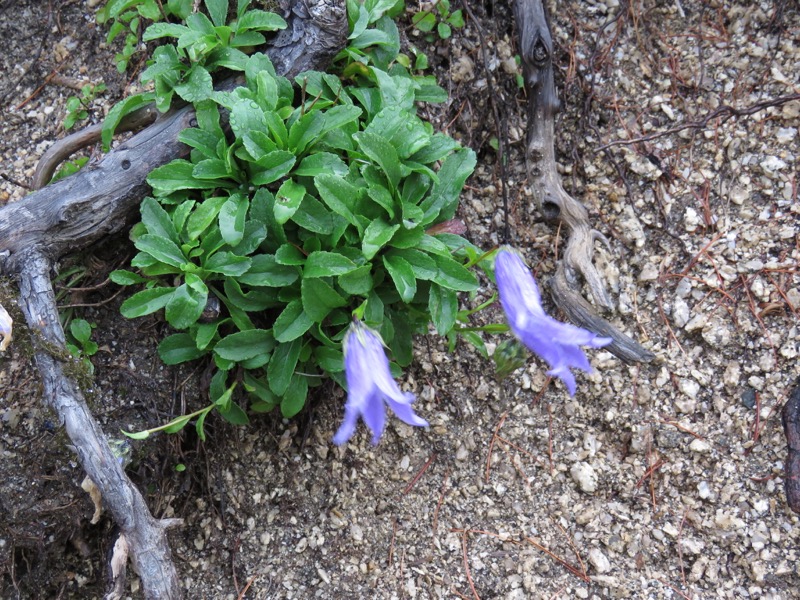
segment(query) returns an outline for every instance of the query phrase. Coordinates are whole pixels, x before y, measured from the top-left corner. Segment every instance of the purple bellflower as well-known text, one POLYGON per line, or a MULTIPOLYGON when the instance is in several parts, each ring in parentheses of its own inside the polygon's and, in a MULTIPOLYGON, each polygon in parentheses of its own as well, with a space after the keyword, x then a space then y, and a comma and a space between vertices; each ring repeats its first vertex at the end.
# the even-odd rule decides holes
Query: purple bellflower
POLYGON ((341 445, 351 439, 360 416, 373 433, 372 443, 377 444, 383 432, 386 420, 384 402, 387 403, 396 416, 409 425, 418 426, 427 426, 428 422, 416 415, 411 406, 415 399, 414 394, 402 392, 390 373, 389 365, 380 336, 357 319, 351 326, 344 339, 344 354, 345 372, 348 390, 344 419, 332 441, 337 445, 341 445))
POLYGON ((591 374, 592 369, 587 358, 579 346, 598 348, 611 343, 611 338, 601 337, 585 329, 561 322, 545 314, 535 279, 518 254, 512 250, 503 248, 496 254, 495 275, 501 302, 512 332, 528 348, 547 362, 551 369, 546 374, 560 378, 567 388, 570 395, 574 396, 576 389, 576 380, 570 369, 575 367, 591 374))

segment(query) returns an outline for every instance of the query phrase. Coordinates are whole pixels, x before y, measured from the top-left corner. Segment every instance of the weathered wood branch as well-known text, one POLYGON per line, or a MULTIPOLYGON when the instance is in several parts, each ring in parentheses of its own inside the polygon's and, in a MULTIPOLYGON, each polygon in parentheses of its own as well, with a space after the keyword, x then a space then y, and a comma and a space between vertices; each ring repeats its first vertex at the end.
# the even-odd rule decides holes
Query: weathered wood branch
MULTIPOLYGON (((63 255, 80 250, 127 227, 134 218, 140 199, 150 191, 145 179, 151 170, 188 153, 189 149, 176 139, 182 130, 193 125, 194 113, 190 106, 166 114, 104 157, 100 162, 0 209, 0 273, 18 275, 21 308, 34 338, 36 362, 43 379, 45 402, 57 412, 86 472, 100 489, 104 502, 126 538, 147 599, 180 599, 182 593, 165 532, 176 520, 158 520, 151 516, 143 497, 127 477, 89 409, 77 383, 65 370, 66 347, 50 276, 54 261, 63 255)), ((324 68, 346 41, 347 22, 343 3, 332 0, 295 0, 283 11, 289 27, 274 38, 267 52, 279 74, 290 77, 306 70, 324 68)), ((58 162, 100 137, 98 126, 67 141, 45 156, 46 166, 39 170, 40 181, 48 180, 58 162)))
POLYGON ((546 14, 541 0, 516 0, 515 15, 518 30, 525 83, 528 94, 527 172, 535 203, 546 221, 563 226, 569 237, 555 276, 547 283, 555 302, 573 322, 592 331, 614 339, 607 349, 623 360, 645 362, 653 359, 654 355, 599 316, 579 293, 581 276, 585 281, 596 304, 605 310, 613 310, 613 304, 600 274, 592 263, 594 240, 606 240, 602 234, 591 228, 587 209, 564 190, 556 167, 554 136, 555 117, 560 105, 555 87, 553 71, 553 45, 546 14))
POLYGON ((785 488, 788 506, 796 513, 800 514, 800 377, 798 377, 782 410, 782 422, 787 443, 787 457, 785 465, 785 488))
POLYGON ((45 401, 60 417, 84 469, 102 492, 103 501, 135 551, 133 555, 134 564, 147 590, 148 598, 179 598, 181 594, 165 531, 167 525, 152 517, 142 495, 129 479, 109 446, 106 438, 90 411, 78 386, 73 379, 64 372, 64 364, 57 356, 68 356, 50 276, 52 262, 38 251, 34 249, 19 253, 24 266, 19 275, 20 307, 30 328, 35 346, 35 360, 43 381, 45 401))

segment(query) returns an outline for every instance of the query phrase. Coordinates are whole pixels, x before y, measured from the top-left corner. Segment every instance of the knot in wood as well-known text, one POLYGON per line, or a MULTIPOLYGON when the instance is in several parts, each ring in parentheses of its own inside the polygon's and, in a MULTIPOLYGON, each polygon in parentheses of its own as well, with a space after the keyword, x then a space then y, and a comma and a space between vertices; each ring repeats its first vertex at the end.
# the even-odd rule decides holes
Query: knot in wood
POLYGON ((538 38, 534 46, 533 51, 533 59, 537 66, 542 67, 548 60, 549 56, 549 52, 544 42, 541 38, 538 38))

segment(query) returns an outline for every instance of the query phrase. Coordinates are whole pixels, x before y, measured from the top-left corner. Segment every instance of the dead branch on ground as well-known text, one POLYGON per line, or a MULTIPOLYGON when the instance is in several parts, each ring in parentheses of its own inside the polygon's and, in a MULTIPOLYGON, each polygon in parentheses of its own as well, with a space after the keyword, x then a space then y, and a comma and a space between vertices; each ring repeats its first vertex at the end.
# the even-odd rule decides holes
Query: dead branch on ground
MULTIPOLYGON (((63 368, 69 360, 50 276, 56 260, 67 254, 78 251, 125 228, 132 222, 141 198, 149 192, 145 177, 155 168, 187 154, 189 149, 177 140, 179 132, 193 125, 194 113, 190 106, 169 112, 104 157, 100 162, 0 209, 0 273, 19 277, 20 305, 35 343, 35 360, 44 382, 44 400, 57 413, 75 448, 82 466, 100 490, 105 503, 129 545, 133 561, 148 599, 177 599, 183 596, 165 530, 177 521, 153 518, 140 491, 132 484, 110 448, 105 435, 88 408, 78 384, 63 368)), ((283 7, 288 27, 274 38, 267 51, 278 73, 289 78, 305 70, 324 68, 345 42, 347 27, 343 3, 332 0, 296 0, 283 7)), ((58 163, 80 148, 97 141, 100 128, 94 127, 61 141, 44 157, 35 179, 39 185, 48 180, 58 163)), ((143 111, 127 119, 128 128, 150 122, 154 113, 143 111)))
POLYGON ((554 120, 559 108, 553 73, 553 45, 548 23, 541 0, 518 0, 515 5, 515 16, 519 36, 525 84, 528 95, 527 171, 535 202, 546 221, 564 226, 570 236, 555 275, 548 282, 548 287, 555 302, 571 321, 600 335, 613 338, 607 349, 625 362, 648 362, 654 358, 653 354, 598 315, 593 308, 580 294, 581 278, 585 281, 596 304, 606 310, 613 310, 613 304, 600 274, 592 263, 594 241, 599 240, 609 244, 604 235, 591 227, 587 209, 564 190, 556 165, 554 143, 554 120))

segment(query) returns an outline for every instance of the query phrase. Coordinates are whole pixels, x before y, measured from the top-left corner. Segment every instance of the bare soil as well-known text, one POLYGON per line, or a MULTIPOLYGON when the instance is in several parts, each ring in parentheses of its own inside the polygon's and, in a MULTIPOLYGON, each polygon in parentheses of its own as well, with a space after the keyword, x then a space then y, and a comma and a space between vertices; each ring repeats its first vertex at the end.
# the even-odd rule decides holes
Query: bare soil
MULTIPOLYGON (((345 397, 335 386, 323 386, 299 418, 258 417, 245 429, 210 420, 210 441, 201 445, 191 431, 136 443, 129 471, 157 516, 186 519, 170 538, 188 598, 697 598, 800 598, 800 519, 786 505, 783 482, 786 447, 779 412, 800 375, 800 203, 797 198, 800 100, 779 100, 800 93, 800 11, 794 2, 568 0, 550 4, 562 105, 556 150, 567 189, 584 203, 611 248, 596 247, 598 262, 619 308, 608 318, 658 356, 650 365, 625 365, 604 350, 591 352, 594 375, 580 375, 578 394, 572 399, 536 358, 502 383, 476 351, 461 343, 453 355, 435 334, 417 339, 415 364, 402 379, 432 427, 421 431, 392 420, 377 448, 363 429, 342 449, 331 444, 345 397)), ((2 281, 0 301, 15 317, 15 342, 0 362, 0 598, 102 598, 112 521, 89 524, 94 510, 67 439, 43 404, 21 317, 14 308, 14 282, 2 281)), ((534 211, 524 177, 525 94, 516 82, 516 44, 510 6, 503 2, 468 5, 476 15, 450 39, 427 41, 406 24, 403 35, 428 55, 434 73, 452 96, 448 104, 421 108, 435 124, 478 152, 479 164, 464 193, 461 213, 473 242, 487 248, 502 242, 506 217, 513 239, 543 281, 553 270, 561 238, 534 211), (508 216, 503 211, 496 139, 507 134, 508 216)), ((90 119, 96 121, 124 93, 135 72, 120 77, 93 17, 94 0, 0 1, 0 203, 22 198, 39 156, 59 136, 72 83, 105 81, 110 91, 93 103, 90 119)), ((93 376, 77 365, 96 415, 108 433, 150 427, 204 404, 205 366, 164 367, 155 348, 169 328, 156 317, 127 322, 117 311, 127 292, 104 280, 132 255, 126 239, 115 239, 60 265, 63 308, 97 325, 93 376)), ((493 294, 487 281, 475 298, 462 299, 473 307, 493 294)), ((129 596, 142 597, 135 574, 129 596)))

